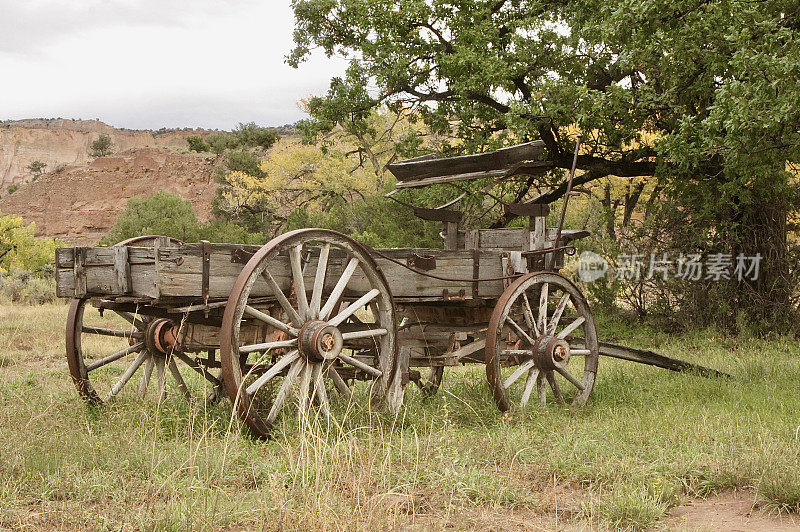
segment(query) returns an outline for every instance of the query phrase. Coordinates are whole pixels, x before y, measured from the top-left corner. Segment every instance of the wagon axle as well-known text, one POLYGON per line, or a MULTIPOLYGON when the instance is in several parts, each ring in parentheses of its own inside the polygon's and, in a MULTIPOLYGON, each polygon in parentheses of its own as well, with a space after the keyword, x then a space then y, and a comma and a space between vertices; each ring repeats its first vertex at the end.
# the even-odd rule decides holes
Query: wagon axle
POLYGON ((298 347, 301 354, 308 360, 318 362, 335 359, 341 353, 344 343, 341 331, 336 327, 324 321, 318 320, 313 320, 305 324, 300 330, 298 337, 298 347))
POLYGON ((178 338, 178 325, 170 319, 162 318, 158 318, 149 322, 146 326, 144 334, 145 345, 151 352, 165 355, 173 353, 179 345, 178 338))
POLYGON ((555 370, 559 367, 563 367, 568 364, 570 357, 570 348, 569 343, 564 340, 551 335, 545 335, 537 338, 532 347, 533 358, 536 367, 541 371, 551 371, 555 370))

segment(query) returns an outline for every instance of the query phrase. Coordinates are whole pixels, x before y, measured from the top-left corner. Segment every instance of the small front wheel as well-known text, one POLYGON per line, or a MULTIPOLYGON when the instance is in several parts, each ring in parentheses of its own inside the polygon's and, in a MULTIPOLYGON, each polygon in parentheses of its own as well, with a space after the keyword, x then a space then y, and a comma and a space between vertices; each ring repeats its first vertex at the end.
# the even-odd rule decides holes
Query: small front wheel
POLYGON ((486 336, 486 373, 496 404, 501 411, 507 411, 515 404, 522 408, 526 407, 535 389, 540 404, 550 401, 582 405, 587 401, 593 389, 598 365, 599 347, 595 324, 587 302, 577 287, 560 275, 547 272, 535 272, 519 278, 502 293, 491 316, 486 336))

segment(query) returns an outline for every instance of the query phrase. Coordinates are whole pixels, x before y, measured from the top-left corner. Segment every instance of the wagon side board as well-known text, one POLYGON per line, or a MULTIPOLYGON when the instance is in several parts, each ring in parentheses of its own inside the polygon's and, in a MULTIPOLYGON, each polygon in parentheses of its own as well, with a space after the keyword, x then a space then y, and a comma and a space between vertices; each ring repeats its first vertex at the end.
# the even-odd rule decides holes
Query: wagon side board
MULTIPOLYGON (((186 244, 159 249, 138 247, 87 247, 59 248, 56 252, 57 292, 60 297, 116 297, 125 296, 155 300, 179 300, 226 299, 245 263, 259 247, 225 244, 213 244, 210 249, 208 273, 204 283, 203 248, 202 244, 186 244)), ((503 292, 504 284, 501 279, 475 283, 474 278, 498 278, 506 275, 507 254, 501 250, 439 250, 403 248, 381 250, 374 257, 380 269, 387 279, 394 298, 401 302, 458 301, 479 298, 496 298, 503 292), (421 274, 396 263, 408 264, 421 258, 425 260, 427 269, 421 274)), ((282 289, 288 290, 292 281, 288 257, 280 256, 269 266, 269 272, 282 289)), ((330 292, 349 260, 343 253, 331 252, 324 292, 330 292)), ((311 290, 317 266, 317 253, 312 249, 304 270, 307 290, 311 290)), ((258 278, 250 296, 269 297, 273 295, 266 279, 258 278)), ((369 288, 366 278, 359 268, 348 286, 356 292, 369 288)))
POLYGON ((62 297, 109 296, 137 295, 140 297, 157 298, 154 248, 116 246, 97 246, 95 247, 72 247, 56 248, 56 268, 57 296, 62 297))

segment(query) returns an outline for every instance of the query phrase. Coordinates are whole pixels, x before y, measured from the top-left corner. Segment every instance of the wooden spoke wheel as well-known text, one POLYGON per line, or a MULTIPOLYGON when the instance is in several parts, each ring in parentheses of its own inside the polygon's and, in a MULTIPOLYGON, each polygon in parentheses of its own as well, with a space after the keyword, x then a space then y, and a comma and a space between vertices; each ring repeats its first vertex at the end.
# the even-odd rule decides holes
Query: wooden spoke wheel
MULTIPOLYGON (((168 380, 172 381, 179 392, 188 398, 190 393, 180 369, 186 365, 178 362, 189 358, 174 349, 176 325, 170 320, 150 318, 133 314, 102 309, 102 301, 97 309, 90 298, 73 300, 70 306, 66 330, 66 351, 69 370, 78 391, 85 400, 97 405, 122 395, 134 394, 142 398, 152 389, 156 389, 157 397, 163 398, 166 393, 168 380)), ((213 383, 220 383, 208 373, 207 378, 213 383)))
MULTIPOLYGON (((188 365, 200 373, 216 387, 211 396, 220 395, 220 381, 198 363, 176 349, 178 324, 170 320, 105 309, 99 299, 84 298, 71 301, 66 327, 66 351, 68 366, 72 379, 81 396, 90 403, 101 404, 120 395, 135 394, 142 398, 155 387, 157 397, 162 398, 166 395, 168 381, 172 383, 181 394, 189 398, 189 389, 180 369, 188 365)), ((115 246, 154 246, 157 241, 171 245, 181 245, 181 241, 173 238, 154 235, 148 235, 133 238, 120 242, 115 246)))
POLYGON ((390 290, 384 277, 364 246, 342 234, 322 229, 303 229, 283 234, 262 247, 247 263, 235 283, 225 308, 220 338, 222 368, 227 391, 243 421, 259 437, 266 438, 282 411, 296 407, 301 417, 317 406, 326 419, 331 415, 331 402, 327 384, 348 400, 356 396, 360 381, 367 381, 366 390, 372 400, 379 403, 385 399, 398 366, 396 317, 390 290), (267 325, 271 342, 247 343, 244 331, 257 325, 267 325), (267 297, 254 295, 259 291, 267 297))
POLYGON ((525 408, 535 390, 539 402, 543 404, 549 401, 582 405, 588 400, 593 388, 598 365, 599 348, 595 324, 589 306, 577 287, 556 273, 540 272, 525 275, 508 287, 500 297, 492 314, 487 332, 486 345, 486 371, 495 401, 501 411, 506 411, 514 405, 525 408))

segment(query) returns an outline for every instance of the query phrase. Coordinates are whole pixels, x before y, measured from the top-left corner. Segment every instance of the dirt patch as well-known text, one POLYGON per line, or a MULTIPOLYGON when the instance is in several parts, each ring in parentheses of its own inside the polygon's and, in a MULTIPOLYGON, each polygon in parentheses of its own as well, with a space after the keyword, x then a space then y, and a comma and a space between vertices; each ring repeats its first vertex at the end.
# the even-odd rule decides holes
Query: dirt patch
POLYGON ((776 532, 791 531, 800 531, 800 516, 783 514, 770 513, 756 507, 754 503, 755 495, 751 492, 739 491, 722 493, 703 499, 692 499, 685 504, 672 508, 663 522, 665 529, 672 530, 704 530, 747 531, 772 531, 776 532))

